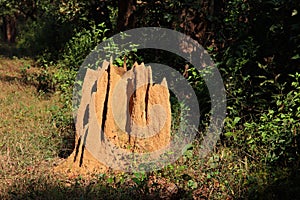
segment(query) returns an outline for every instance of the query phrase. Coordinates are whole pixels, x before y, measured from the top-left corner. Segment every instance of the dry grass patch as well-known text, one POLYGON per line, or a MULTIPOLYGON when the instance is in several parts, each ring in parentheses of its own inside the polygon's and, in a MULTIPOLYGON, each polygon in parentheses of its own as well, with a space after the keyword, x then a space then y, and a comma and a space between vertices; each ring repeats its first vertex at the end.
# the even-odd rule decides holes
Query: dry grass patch
MULTIPOLYGON (((9 186, 19 180, 23 176, 31 174, 37 166, 41 168, 49 161, 57 157, 58 151, 61 141, 58 130, 51 122, 51 107, 58 104, 58 99, 56 95, 53 95, 49 98, 45 98, 38 93, 35 86, 24 81, 21 73, 24 66, 33 64, 32 60, 21 60, 2 58, 0 60, 0 149, 0 182, 5 184, 0 184, 0 193, 5 193, 9 186)), ((35 68, 31 68, 32 71, 27 73, 37 73, 39 69, 35 68)), ((48 166, 52 164, 48 162, 48 166)))

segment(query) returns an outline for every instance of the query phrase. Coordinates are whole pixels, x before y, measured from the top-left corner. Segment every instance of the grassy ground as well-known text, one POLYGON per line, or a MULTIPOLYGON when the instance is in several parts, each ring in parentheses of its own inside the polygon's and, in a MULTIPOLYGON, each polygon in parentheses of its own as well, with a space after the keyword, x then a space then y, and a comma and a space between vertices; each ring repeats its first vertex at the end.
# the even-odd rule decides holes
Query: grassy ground
MULTIPOLYGON (((112 174, 108 175, 102 174, 94 174, 88 177, 66 177, 52 174, 52 169, 55 164, 60 162, 63 159, 59 157, 63 149, 63 136, 60 129, 52 122, 52 111, 59 108, 58 94, 46 95, 36 91, 38 87, 35 78, 41 71, 37 68, 31 67, 35 64, 30 60, 22 59, 12 59, 1 57, 0 62, 0 167, 0 199, 91 199, 131 199, 133 195, 137 198, 141 199, 147 196, 144 191, 145 188, 132 181, 130 177, 124 174, 118 175, 112 174), (126 187, 118 187, 122 183, 126 187)), ((164 184, 168 187, 167 182, 161 178, 160 183, 164 184)), ((137 181, 143 181, 146 185, 144 178, 138 178, 137 181)), ((160 194, 156 192, 151 197, 160 194)))
POLYGON ((193 149, 186 152, 176 163, 168 165, 164 169, 145 174, 141 173, 131 174, 120 173, 91 174, 87 177, 78 176, 68 177, 52 173, 53 166, 62 161, 62 157, 67 156, 62 152, 70 152, 73 141, 67 141, 69 145, 65 145, 67 138, 73 137, 70 130, 61 130, 53 119, 53 111, 60 111, 59 94, 54 93, 48 94, 37 92, 38 84, 35 77, 41 72, 41 68, 34 68, 34 61, 23 59, 13 59, 1 57, 0 62, 0 199, 299 199, 300 193, 299 183, 300 183, 299 173, 291 174, 287 171, 280 169, 271 174, 269 170, 250 157, 241 157, 237 154, 240 150, 219 145, 211 156, 204 159, 199 158, 197 152, 197 144, 194 144, 193 149), (272 177, 277 177, 275 182, 272 177))
MULTIPOLYGON (((51 106, 57 102, 55 95, 50 98, 44 96, 38 93, 34 83, 30 83, 22 74, 26 67, 34 64, 29 60, 22 60, 1 58, 0 61, 0 146, 0 183, 0 194, 8 193, 9 187, 20 181, 23 177, 28 176, 37 168, 46 168, 57 156, 57 150, 60 145, 61 141, 57 133, 57 129, 51 124, 51 106)), ((28 74, 34 75, 39 72, 35 70, 28 70, 28 74)))
POLYGON ((181 165, 171 165, 162 170, 146 174, 116 174, 112 173, 102 174, 92 174, 88 177, 66 177, 53 174, 52 169, 54 165, 62 160, 60 156, 62 149, 64 136, 52 120, 52 111, 60 107, 57 94, 46 95, 36 91, 38 87, 34 77, 40 73, 40 69, 32 67, 34 63, 30 60, 22 59, 10 59, 2 57, 0 61, 0 175, 0 199, 134 199, 175 199, 179 198, 186 199, 215 196, 225 196, 229 198, 233 194, 231 190, 214 177, 213 172, 204 170, 202 165, 208 165, 207 169, 214 171, 219 171, 215 159, 206 163, 195 160, 189 162, 192 153, 181 159, 181 165), (203 179, 201 184, 195 179, 203 179), (213 177, 208 177, 206 173, 210 173, 213 177), (212 169, 209 165, 215 166, 212 169))

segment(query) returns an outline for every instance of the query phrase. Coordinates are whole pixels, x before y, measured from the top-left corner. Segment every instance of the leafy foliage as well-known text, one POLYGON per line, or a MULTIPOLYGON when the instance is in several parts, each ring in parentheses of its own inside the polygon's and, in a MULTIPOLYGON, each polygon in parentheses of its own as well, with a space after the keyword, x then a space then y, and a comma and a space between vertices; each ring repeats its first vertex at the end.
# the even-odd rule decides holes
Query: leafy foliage
POLYGON ((97 45, 98 44, 104 40, 105 40, 105 34, 107 30, 105 27, 104 23, 102 23, 98 25, 92 24, 91 25, 89 29, 84 29, 76 33, 76 35, 72 37, 68 43, 67 43, 62 56, 62 63, 69 68, 76 70, 78 70, 80 66, 86 57, 97 45))

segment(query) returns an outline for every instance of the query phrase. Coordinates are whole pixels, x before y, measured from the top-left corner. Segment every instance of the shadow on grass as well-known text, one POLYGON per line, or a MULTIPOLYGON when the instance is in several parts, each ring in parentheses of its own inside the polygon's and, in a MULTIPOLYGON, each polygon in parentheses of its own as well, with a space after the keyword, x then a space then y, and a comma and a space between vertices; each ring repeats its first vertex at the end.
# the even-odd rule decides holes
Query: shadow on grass
POLYGON ((63 133, 61 149, 60 147, 58 155, 61 158, 66 158, 70 156, 75 148, 75 124, 72 122, 71 121, 69 125, 64 127, 65 129, 64 133, 63 133))
POLYGON ((11 84, 16 83, 16 82, 21 83, 25 85, 31 85, 35 87, 37 87, 37 84, 33 82, 25 80, 24 77, 20 77, 7 75, 0 75, 0 81, 2 82, 6 82, 11 84))
POLYGON ((171 199, 192 199, 192 195, 191 192, 182 190, 172 194, 168 193, 169 194, 165 193, 160 189, 154 187, 150 188, 141 187, 136 185, 122 184, 112 185, 105 182, 105 180, 91 180, 87 184, 84 179, 80 178, 73 180, 71 184, 67 181, 63 181, 56 179, 51 182, 52 179, 47 178, 43 177, 39 177, 34 179, 21 180, 17 183, 10 186, 6 194, 0 194, 0 199, 21 199, 19 200, 28 199, 60 199, 64 200, 69 199, 109 199, 129 199, 171 199))
POLYGON ((27 50, 26 49, 18 48, 16 44, 14 43, 0 42, 0 55, 10 58, 17 57, 19 58, 24 57, 32 57, 32 53, 31 53, 27 50))
POLYGON ((298 171, 293 173, 291 176, 285 179, 280 179, 276 181, 276 182, 272 184, 267 186, 263 192, 259 193, 257 199, 266 200, 282 200, 286 199, 291 200, 299 200, 300 198, 300 169, 298 169, 298 171))

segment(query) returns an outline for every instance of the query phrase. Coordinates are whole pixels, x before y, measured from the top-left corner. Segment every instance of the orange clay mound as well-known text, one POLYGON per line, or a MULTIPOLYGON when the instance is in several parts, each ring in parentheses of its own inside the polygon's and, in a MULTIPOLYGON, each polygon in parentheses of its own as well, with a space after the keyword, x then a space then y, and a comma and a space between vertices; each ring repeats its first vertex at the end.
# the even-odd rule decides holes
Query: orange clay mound
POLYGON ((109 167, 114 169, 123 164, 120 155, 124 152, 146 153, 162 149, 170 143, 171 112, 168 87, 165 79, 159 84, 153 84, 151 66, 145 67, 143 63, 139 66, 136 62, 133 67, 128 71, 124 68, 119 68, 105 61, 102 67, 97 70, 87 69, 82 88, 82 95, 76 118, 76 125, 75 148, 72 154, 61 164, 56 167, 54 171, 70 174, 82 174, 107 171, 109 167))

